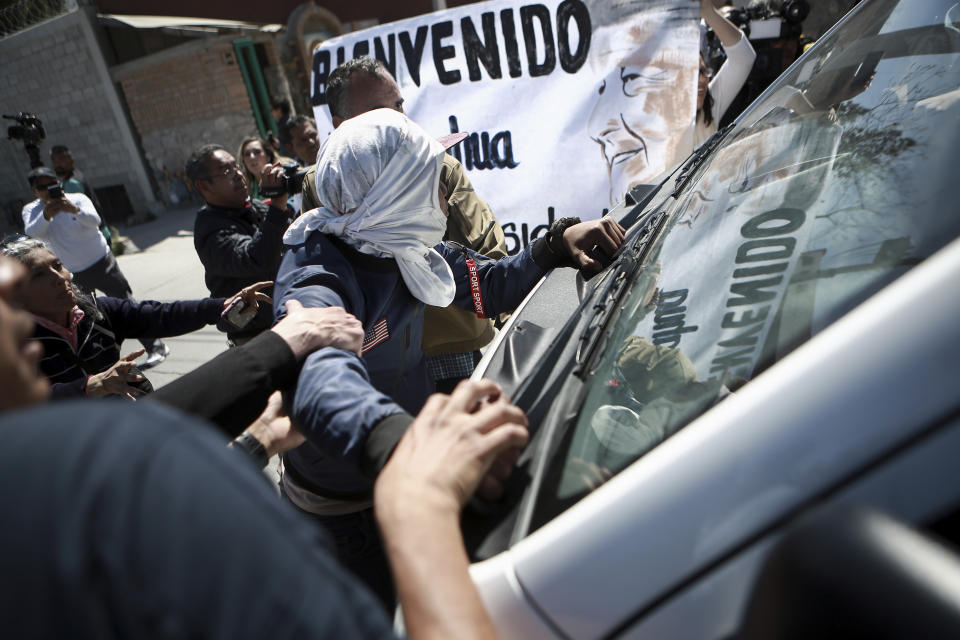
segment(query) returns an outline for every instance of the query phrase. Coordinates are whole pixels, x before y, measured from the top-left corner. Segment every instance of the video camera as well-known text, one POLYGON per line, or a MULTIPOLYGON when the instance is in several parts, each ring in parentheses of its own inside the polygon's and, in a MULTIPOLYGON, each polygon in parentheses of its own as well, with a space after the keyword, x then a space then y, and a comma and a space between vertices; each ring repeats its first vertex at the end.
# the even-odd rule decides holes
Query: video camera
POLYGON ((302 186, 303 178, 309 168, 302 168, 295 163, 288 163, 281 166, 284 168, 284 180, 282 186, 274 187, 261 186, 260 193, 263 196, 273 198, 282 194, 293 195, 301 192, 302 186))
POLYGON ((728 14, 729 20, 743 30, 751 40, 767 38, 779 38, 784 36, 782 28, 784 24, 797 28, 809 14, 810 8, 807 0, 770 0, 766 3, 733 10, 728 14))
MULTIPOLYGON (((756 54, 756 59, 745 84, 720 121, 719 127, 726 126, 775 79, 794 62, 802 51, 805 39, 802 34, 802 23, 810 13, 810 5, 807 0, 767 0, 741 9, 733 9, 726 13, 728 19, 741 29, 749 40, 756 54)), ((721 67, 725 57, 720 41, 712 31, 708 31, 704 57, 706 64, 715 70, 721 67)))
POLYGON ((32 168, 44 166, 40 160, 38 143, 45 139, 45 131, 39 116, 24 112, 20 112, 15 115, 2 115, 3 119, 15 120, 18 124, 8 127, 8 139, 21 141, 30 158, 32 168))

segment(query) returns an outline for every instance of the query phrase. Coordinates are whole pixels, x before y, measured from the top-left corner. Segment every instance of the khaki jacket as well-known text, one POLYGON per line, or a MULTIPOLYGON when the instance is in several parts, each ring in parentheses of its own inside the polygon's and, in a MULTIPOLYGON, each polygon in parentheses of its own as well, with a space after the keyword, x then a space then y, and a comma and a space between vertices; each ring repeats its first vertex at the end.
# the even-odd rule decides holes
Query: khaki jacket
MULTIPOLYGON (((503 231, 486 202, 476 194, 460 163, 452 156, 446 153, 441 171, 441 180, 444 184, 448 195, 449 213, 446 233, 444 239, 460 243, 481 254, 497 259, 507 256, 503 231)), ((493 320, 477 318, 475 314, 453 306, 442 308, 427 306, 425 312, 423 344, 425 354, 429 356, 471 352, 480 348, 490 342, 494 335, 493 320)), ((311 167, 304 178, 302 211, 307 211, 322 206, 317 195, 315 183, 315 167, 311 167)))

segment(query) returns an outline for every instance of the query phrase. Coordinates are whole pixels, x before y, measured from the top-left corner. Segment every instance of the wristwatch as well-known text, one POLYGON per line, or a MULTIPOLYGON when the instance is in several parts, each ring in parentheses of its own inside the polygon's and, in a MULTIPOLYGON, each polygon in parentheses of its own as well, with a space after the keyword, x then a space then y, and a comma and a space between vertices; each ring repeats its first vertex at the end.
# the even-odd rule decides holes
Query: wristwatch
POLYGON ((563 234, 569 228, 581 222, 580 217, 564 217, 554 221, 550 226, 545 237, 547 248, 554 258, 559 266, 577 267, 565 245, 563 243, 563 234))
POLYGON ((245 452, 258 464, 260 468, 264 468, 269 460, 264 445, 248 431, 244 431, 241 435, 235 438, 230 444, 231 447, 245 452))

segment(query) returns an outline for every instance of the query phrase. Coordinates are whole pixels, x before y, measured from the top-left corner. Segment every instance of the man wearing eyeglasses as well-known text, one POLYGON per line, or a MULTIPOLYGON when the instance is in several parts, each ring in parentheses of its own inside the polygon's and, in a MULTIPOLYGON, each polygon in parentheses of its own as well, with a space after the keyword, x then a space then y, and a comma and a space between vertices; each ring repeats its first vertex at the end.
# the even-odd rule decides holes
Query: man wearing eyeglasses
MULTIPOLYGON (((246 180, 235 158, 221 145, 208 144, 197 149, 186 162, 185 173, 205 202, 195 218, 194 245, 205 270, 205 282, 213 297, 223 297, 223 292, 240 289, 253 283, 273 280, 280 265, 283 235, 295 214, 284 206, 288 195, 283 194, 272 199, 276 205, 248 199, 246 180)), ((255 317, 242 327, 227 333, 232 344, 242 344, 272 325, 272 312, 268 305, 261 305, 255 317)), ((282 169, 268 165, 261 177, 264 186, 280 186, 282 169)))

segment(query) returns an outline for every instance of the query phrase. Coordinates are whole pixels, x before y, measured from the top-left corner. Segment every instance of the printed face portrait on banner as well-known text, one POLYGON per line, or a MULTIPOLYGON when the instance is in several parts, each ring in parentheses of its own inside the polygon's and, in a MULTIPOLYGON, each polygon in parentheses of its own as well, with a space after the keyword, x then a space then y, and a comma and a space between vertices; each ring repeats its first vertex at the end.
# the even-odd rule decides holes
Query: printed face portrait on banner
POLYGON ((470 136, 451 150, 478 197, 488 205, 503 230, 505 250, 512 254, 533 243, 560 217, 598 218, 622 200, 631 185, 652 180, 691 152, 699 59, 699 3, 691 0, 596 0, 490 0, 333 37, 315 49, 311 81, 313 103, 321 142, 334 127, 326 101, 329 78, 340 63, 364 54, 383 61, 393 79, 393 99, 377 103, 385 107, 404 99, 403 108, 412 120, 434 135, 465 131, 470 136))
POLYGON ((692 152, 692 134, 696 104, 697 55, 696 22, 687 18, 686 12, 667 12, 643 13, 644 18, 626 28, 618 21, 612 26, 600 26, 594 30, 595 47, 591 63, 595 71, 603 74, 587 122, 587 134, 598 146, 609 177, 611 204, 621 201, 630 186, 651 182, 662 172, 692 152))

